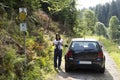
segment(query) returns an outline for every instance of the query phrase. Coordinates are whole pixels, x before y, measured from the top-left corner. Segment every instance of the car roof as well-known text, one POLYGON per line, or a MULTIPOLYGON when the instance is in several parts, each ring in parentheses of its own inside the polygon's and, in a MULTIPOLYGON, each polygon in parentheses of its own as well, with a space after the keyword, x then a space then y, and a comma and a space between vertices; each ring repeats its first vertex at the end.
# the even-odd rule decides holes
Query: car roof
POLYGON ((99 41, 93 38, 73 38, 72 41, 99 41))

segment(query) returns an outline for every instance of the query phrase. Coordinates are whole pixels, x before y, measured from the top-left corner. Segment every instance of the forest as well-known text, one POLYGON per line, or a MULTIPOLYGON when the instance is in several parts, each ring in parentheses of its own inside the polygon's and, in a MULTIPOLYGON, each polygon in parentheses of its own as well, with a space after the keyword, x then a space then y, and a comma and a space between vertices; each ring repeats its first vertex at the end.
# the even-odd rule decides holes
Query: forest
POLYGON ((0 80, 50 80, 52 76, 56 73, 53 68, 53 49, 52 42, 54 38, 56 33, 60 33, 63 39, 64 38, 65 39, 65 43, 68 43, 70 38, 76 37, 97 36, 102 36, 116 43, 117 44, 119 44, 120 32, 120 25, 119 21, 120 17, 119 12, 120 14, 119 7, 120 1, 118 0, 114 1, 111 3, 107 3, 104 5, 98 5, 95 7, 89 9, 77 10, 76 11, 75 4, 76 6, 75 0, 0 0, 0 80), (21 22, 19 18, 19 8, 27 8, 27 18, 25 22, 27 23, 26 40, 26 56, 24 53, 24 32, 20 32, 20 26, 19 26, 21 22))
POLYGON ((119 19, 120 21, 120 17, 119 12, 120 14, 119 7, 120 1, 118 0, 114 0, 110 3, 107 3, 103 5, 101 4, 99 4, 94 7, 90 7, 88 11, 88 9, 82 9, 79 13, 78 17, 80 18, 78 19, 79 27, 77 26, 74 27, 75 28, 77 27, 77 30, 74 31, 77 31, 77 35, 80 32, 81 35, 88 34, 92 33, 93 34, 97 34, 98 36, 102 36, 101 35, 109 39, 118 44, 120 43, 119 41, 120 35, 119 37, 120 33, 120 24, 119 19), (84 30, 90 31, 86 33, 87 32, 84 30), (83 33, 83 34, 81 33, 82 31, 83 33), (86 29, 85 27, 86 25, 86 29), (80 30, 79 28, 80 26, 80 30), (81 29, 82 28, 84 29, 81 29))
POLYGON ((119 44, 119 39, 120 35, 119 37, 120 33, 120 21, 119 23, 120 17, 120 9, 119 4, 120 6, 120 0, 114 0, 110 3, 107 3, 103 5, 100 5, 100 4, 92 8, 89 8, 94 11, 96 15, 99 22, 103 23, 106 28, 108 28, 107 31, 108 34, 107 34, 110 39, 112 39, 119 44))
POLYGON ((116 16, 119 20, 120 18, 120 13, 119 15, 120 11, 120 7, 119 9, 120 1, 119 0, 115 0, 114 2, 114 0, 110 3, 107 3, 103 5, 100 4, 94 7, 89 8, 94 11, 95 11, 95 13, 99 21, 105 24, 106 28, 107 26, 108 28, 109 20, 111 17, 112 16, 116 16))

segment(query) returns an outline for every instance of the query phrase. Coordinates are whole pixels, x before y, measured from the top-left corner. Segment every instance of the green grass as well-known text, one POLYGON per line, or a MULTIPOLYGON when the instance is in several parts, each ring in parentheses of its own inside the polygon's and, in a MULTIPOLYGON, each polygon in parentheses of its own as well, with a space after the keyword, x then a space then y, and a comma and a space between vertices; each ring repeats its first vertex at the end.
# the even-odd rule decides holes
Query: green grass
POLYGON ((114 60, 117 64, 117 65, 120 70, 120 53, 112 53, 110 54, 114 60))

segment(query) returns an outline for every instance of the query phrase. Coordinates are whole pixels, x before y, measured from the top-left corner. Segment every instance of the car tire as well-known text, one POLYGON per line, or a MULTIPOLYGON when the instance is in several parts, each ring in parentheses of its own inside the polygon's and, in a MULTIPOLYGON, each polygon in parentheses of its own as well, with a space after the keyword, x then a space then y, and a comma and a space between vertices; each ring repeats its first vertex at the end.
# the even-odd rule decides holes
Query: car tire
POLYGON ((69 66, 65 61, 65 72, 70 72, 70 67, 69 66))
POLYGON ((105 71, 105 67, 101 68, 99 71, 100 73, 104 73, 105 71))

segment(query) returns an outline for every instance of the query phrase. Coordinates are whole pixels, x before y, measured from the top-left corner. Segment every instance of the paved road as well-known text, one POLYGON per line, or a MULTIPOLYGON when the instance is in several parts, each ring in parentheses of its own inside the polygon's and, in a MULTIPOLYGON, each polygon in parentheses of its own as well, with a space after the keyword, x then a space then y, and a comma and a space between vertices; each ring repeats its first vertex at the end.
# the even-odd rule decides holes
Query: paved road
POLYGON ((54 79, 55 80, 120 80, 120 73, 117 68, 115 63, 111 57, 109 56, 107 52, 104 52, 106 57, 106 70, 104 74, 97 73, 96 71, 92 70, 78 70, 68 73, 67 74, 64 70, 64 62, 63 60, 62 67, 62 71, 59 72, 54 79))

